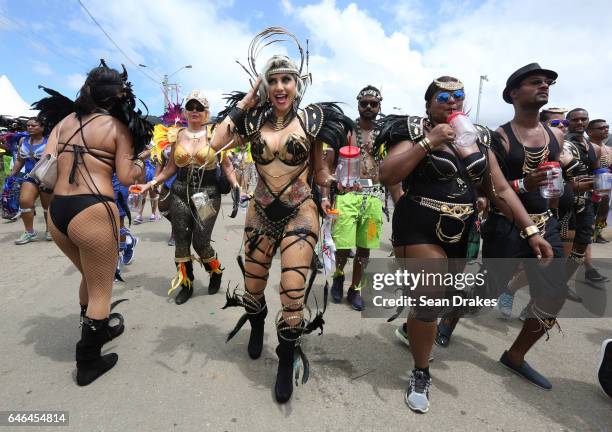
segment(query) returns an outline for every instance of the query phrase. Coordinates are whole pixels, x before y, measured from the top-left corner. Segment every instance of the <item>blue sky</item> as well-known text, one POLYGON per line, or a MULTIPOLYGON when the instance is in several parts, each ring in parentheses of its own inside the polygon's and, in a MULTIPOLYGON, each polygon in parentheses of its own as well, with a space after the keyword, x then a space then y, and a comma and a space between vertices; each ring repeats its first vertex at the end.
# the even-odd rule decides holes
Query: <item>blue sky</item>
POLYGON ((291 30, 303 41, 310 39, 312 83, 306 100, 339 100, 347 103, 348 111, 354 112, 354 96, 366 83, 383 87, 383 110, 423 114, 422 93, 435 76, 451 74, 465 81, 469 107, 475 112, 479 75, 486 74, 490 77, 483 92, 481 119, 494 126, 513 114, 500 97, 507 76, 518 67, 533 61, 558 71, 561 77, 551 96, 551 104, 564 106, 585 105, 601 118, 610 114, 605 98, 598 98, 598 82, 606 82, 612 62, 612 53, 609 43, 612 38, 610 6, 604 1, 592 1, 583 7, 567 0, 558 0, 552 9, 527 0, 354 1, 332 0, 306 1, 278 0, 269 1, 177 0, 169 1, 83 0, 84 4, 134 62, 146 64, 148 77, 138 71, 111 43, 84 12, 77 0, 0 0, 0 74, 6 74, 24 99, 30 103, 43 95, 36 87, 40 83, 74 97, 88 70, 97 65, 103 56, 113 67, 125 62, 137 95, 147 103, 152 113, 159 114, 163 105, 158 76, 174 71, 185 64, 193 64, 193 69, 181 71, 170 80, 183 85, 183 94, 194 88, 202 89, 210 98, 213 110, 221 109, 221 93, 247 87, 246 76, 235 63, 236 58, 244 62, 250 39, 264 27, 281 25, 291 30), (572 29, 568 24, 567 13, 572 13, 573 22, 592 23, 572 29))

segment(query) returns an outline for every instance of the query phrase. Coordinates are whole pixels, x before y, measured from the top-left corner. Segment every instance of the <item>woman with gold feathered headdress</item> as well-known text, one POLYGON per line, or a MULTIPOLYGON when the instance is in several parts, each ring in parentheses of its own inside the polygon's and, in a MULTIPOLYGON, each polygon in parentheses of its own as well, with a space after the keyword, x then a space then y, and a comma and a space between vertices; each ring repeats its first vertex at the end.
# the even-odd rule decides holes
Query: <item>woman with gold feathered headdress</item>
MULTIPOLYGON (((272 259, 277 249, 281 248, 281 269, 280 298, 282 306, 276 317, 278 344, 276 350, 279 360, 275 389, 276 401, 283 403, 291 398, 294 361, 301 358, 305 368, 303 382, 308 378, 308 364, 300 346, 300 339, 303 333, 322 327, 322 313, 313 318, 305 303, 310 287, 305 287, 313 253, 319 234, 317 205, 313 199, 312 188, 315 184, 328 187, 336 182, 322 161, 322 142, 338 148, 346 143, 348 133, 352 128, 352 121, 344 115, 338 106, 332 103, 311 104, 302 109, 299 106, 311 77, 303 71, 304 61, 303 51, 295 36, 281 28, 269 28, 255 37, 249 49, 249 73, 255 83, 248 93, 233 93, 229 98, 230 106, 218 115, 222 120, 212 141, 213 148, 236 147, 248 141, 259 178, 246 217, 244 238, 245 262, 239 258, 245 280, 245 293, 228 296, 227 306, 243 306, 246 312, 228 338, 232 338, 248 319, 252 327, 247 351, 253 360, 261 356, 267 307, 264 292, 272 259), (278 55, 271 57, 259 72, 255 66, 256 57, 262 47, 281 41, 285 36, 295 41, 302 57, 299 66, 289 57, 278 55)), ((329 208, 329 203, 324 201, 323 208, 329 208)), ((311 273, 310 286, 314 279, 311 273)))

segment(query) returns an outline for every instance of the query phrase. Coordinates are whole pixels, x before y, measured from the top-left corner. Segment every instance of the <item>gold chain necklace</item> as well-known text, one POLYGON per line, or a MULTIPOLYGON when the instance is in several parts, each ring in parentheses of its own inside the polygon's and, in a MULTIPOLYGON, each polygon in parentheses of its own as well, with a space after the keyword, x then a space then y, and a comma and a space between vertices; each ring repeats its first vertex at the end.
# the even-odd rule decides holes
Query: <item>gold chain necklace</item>
POLYGON ((194 141, 199 141, 201 137, 205 136, 208 130, 204 129, 196 132, 188 129, 186 129, 186 134, 188 138, 194 141))
POLYGON ((287 127, 292 120, 294 116, 294 112, 290 111, 287 115, 276 117, 273 112, 270 117, 270 122, 273 130, 278 131, 282 130, 287 127))
POLYGON ((524 152, 524 160, 522 169, 522 173, 526 175, 535 170, 540 164, 548 159, 549 153, 549 143, 546 142, 546 136, 543 128, 540 122, 538 125, 542 134, 544 144, 545 143, 544 147, 540 150, 533 152, 529 152, 524 144, 524 141, 522 137, 517 128, 512 128, 517 136, 522 147, 524 152))

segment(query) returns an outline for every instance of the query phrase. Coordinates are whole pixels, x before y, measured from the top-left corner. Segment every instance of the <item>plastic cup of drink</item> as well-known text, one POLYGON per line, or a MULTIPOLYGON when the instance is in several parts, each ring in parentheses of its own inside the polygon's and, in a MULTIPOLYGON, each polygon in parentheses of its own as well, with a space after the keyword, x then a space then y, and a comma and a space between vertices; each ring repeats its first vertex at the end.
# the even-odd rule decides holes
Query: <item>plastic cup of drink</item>
POLYGON ((540 186, 540 193, 543 198, 556 198, 562 195, 564 191, 564 186, 561 169, 559 162, 553 161, 545 162, 538 166, 539 169, 545 169, 547 173, 547 181, 545 185, 540 186))
POLYGON ((447 123, 454 129, 456 137, 455 140, 455 144, 460 147, 469 147, 475 144, 477 137, 477 130, 469 118, 462 112, 458 111, 451 114, 447 117, 447 123))

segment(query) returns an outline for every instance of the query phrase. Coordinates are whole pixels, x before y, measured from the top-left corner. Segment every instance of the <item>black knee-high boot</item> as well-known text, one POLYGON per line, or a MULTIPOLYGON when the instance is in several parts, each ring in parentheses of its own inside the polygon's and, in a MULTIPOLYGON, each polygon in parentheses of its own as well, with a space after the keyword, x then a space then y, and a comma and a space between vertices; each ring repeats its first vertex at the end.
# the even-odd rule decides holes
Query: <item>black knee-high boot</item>
POLYGON ((96 320, 84 317, 83 322, 81 339, 76 345, 77 379, 78 386, 85 386, 89 384, 112 368, 116 363, 118 359, 118 354, 112 353, 101 356, 101 349, 104 343, 112 338, 108 326, 108 318, 101 320, 96 320))
POLYGON ((261 355, 263 347, 264 330, 265 324, 265 319, 267 315, 267 307, 265 297, 262 297, 258 302, 258 307, 256 311, 252 311, 250 304, 245 307, 248 314, 248 319, 251 325, 251 331, 249 339, 248 348, 249 356, 253 359, 258 359, 261 355))
POLYGON ((193 284, 194 278, 193 269, 193 265, 192 261, 188 261, 183 263, 176 263, 177 269, 180 273, 180 265, 184 263, 185 269, 185 274, 186 278, 181 282, 181 290, 175 298, 175 304, 180 305, 184 303, 189 300, 193 293, 193 284))
POLYGON ((278 403, 286 403, 291 397, 293 389, 293 369, 295 354, 295 350, 296 340, 286 339, 287 334, 281 336, 280 332, 277 333, 279 344, 276 349, 276 353, 279 359, 279 362, 275 386, 275 396, 278 403))
MULTIPOLYGON (((125 331, 124 319, 121 313, 112 312, 115 307, 119 304, 129 299, 120 299, 111 303, 110 307, 109 322, 108 326, 110 338, 105 342, 107 342, 121 335, 125 331), (115 319, 118 321, 118 324, 110 325, 110 322, 115 319)), ((88 305, 82 305, 81 303, 80 308, 81 310, 80 315, 80 326, 82 326, 85 318, 88 305)))

